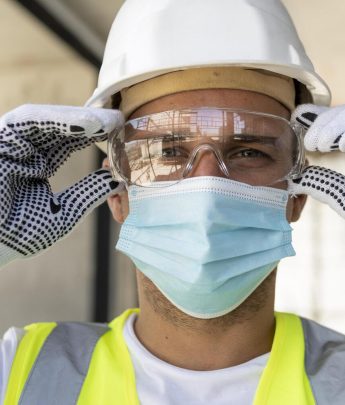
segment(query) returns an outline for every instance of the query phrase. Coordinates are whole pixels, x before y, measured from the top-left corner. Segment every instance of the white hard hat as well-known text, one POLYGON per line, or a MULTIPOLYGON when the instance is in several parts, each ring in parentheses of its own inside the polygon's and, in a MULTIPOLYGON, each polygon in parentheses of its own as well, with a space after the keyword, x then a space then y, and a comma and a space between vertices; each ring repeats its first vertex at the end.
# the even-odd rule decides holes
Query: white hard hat
POLYGON ((86 106, 103 107, 110 107, 111 96, 132 85, 163 74, 184 69, 217 66, 237 66, 270 71, 295 79, 307 89, 312 102, 319 105, 330 105, 331 96, 329 88, 316 72, 303 47, 288 12, 279 0, 126 0, 117 15, 109 34, 98 82, 98 86, 91 98, 87 101, 86 106))

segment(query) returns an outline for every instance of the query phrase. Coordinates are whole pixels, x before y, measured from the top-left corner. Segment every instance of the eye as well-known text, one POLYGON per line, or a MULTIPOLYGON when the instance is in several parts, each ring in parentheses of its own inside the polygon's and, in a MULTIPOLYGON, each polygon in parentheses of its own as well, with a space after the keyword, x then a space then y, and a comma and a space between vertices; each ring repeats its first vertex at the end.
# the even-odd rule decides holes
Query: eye
POLYGON ((183 149, 176 147, 166 147, 162 149, 162 157, 167 158, 180 158, 188 156, 188 154, 183 149))
POLYGON ((228 155, 228 159, 241 158, 253 159, 256 158, 269 158, 269 156, 265 153, 261 151, 254 149, 245 149, 238 151, 229 153, 228 155))
POLYGON ((179 152, 180 153, 176 148, 164 148, 162 151, 162 156, 166 158, 170 158, 179 156, 179 152))

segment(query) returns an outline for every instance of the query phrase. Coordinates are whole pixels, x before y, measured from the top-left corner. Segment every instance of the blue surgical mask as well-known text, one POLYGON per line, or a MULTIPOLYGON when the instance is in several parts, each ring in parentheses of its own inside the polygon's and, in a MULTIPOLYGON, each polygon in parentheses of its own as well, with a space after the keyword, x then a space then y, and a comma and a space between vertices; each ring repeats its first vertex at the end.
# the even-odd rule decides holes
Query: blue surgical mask
POLYGON ((158 181, 154 187, 148 188, 129 186, 129 196, 130 212, 121 229, 119 240, 116 247, 132 259, 137 268, 151 280, 168 300, 185 313, 194 317, 206 319, 221 316, 235 309, 249 296, 276 267, 280 259, 295 254, 291 241, 291 228, 286 219, 286 207, 289 196, 287 191, 268 187, 256 187, 224 178, 207 176, 189 178, 168 187, 160 188, 158 181))

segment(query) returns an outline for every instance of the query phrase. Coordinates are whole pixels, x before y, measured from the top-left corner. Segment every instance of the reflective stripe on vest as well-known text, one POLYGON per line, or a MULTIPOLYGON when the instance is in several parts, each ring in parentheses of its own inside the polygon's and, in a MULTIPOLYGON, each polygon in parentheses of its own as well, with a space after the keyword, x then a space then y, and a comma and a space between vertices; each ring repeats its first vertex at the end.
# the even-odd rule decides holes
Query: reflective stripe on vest
MULTIPOLYGON (((48 405, 58 404, 69 405, 92 405, 97 404, 108 405, 139 405, 136 389, 134 369, 122 333, 123 327, 129 315, 138 310, 129 310, 109 324, 109 328, 103 325, 66 323, 58 324, 37 324, 29 327, 17 350, 10 377, 5 401, 5 405, 23 404, 48 405)), ((276 330, 270 357, 262 376, 255 396, 254 405, 343 405, 345 401, 345 337, 308 320, 302 320, 295 315, 276 313, 276 330), (306 351, 304 345, 306 339, 306 351)))
MULTIPOLYGON (((108 325, 71 322, 57 324, 30 325, 20 345, 18 354, 24 362, 14 362, 21 366, 21 372, 26 371, 27 381, 22 392, 18 384, 15 390, 10 390, 6 396, 5 403, 25 405, 42 404, 75 404, 88 371, 91 358, 94 348, 100 337, 109 330, 108 325), (34 363, 30 357, 30 349, 34 349, 34 353, 37 357, 34 363), (32 367, 28 368, 28 360, 32 367)), ((15 373, 17 368, 15 363, 10 378, 15 373)), ((23 387, 23 380, 21 380, 21 387, 23 387)))

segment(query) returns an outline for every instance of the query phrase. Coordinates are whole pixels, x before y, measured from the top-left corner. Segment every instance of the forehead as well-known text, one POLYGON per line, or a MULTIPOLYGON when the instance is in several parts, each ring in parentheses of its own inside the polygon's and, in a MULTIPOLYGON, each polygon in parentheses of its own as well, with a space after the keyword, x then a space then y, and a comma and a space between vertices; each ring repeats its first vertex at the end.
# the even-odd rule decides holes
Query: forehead
POLYGON ((225 89, 206 89, 204 90, 194 90, 176 93, 156 99, 138 108, 129 118, 135 118, 149 114, 153 114, 159 112, 176 109, 204 107, 236 108, 276 115, 287 119, 291 118, 289 110, 276 100, 271 97, 258 93, 245 90, 225 89))

